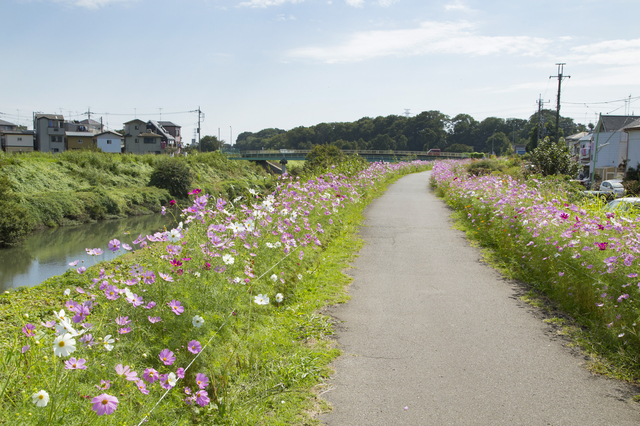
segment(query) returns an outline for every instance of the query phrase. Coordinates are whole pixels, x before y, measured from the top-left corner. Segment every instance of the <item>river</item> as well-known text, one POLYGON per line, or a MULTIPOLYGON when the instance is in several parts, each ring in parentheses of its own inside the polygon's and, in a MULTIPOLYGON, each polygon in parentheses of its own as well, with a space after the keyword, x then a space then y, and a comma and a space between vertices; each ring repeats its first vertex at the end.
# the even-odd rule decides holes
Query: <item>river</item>
POLYGON ((139 216, 68 227, 62 227, 37 231, 32 234, 19 246, 0 249, 0 291, 22 286, 34 286, 49 278, 63 273, 70 268, 69 263, 79 259, 78 267, 83 266, 89 267, 98 261, 113 259, 122 253, 113 253, 108 250, 108 242, 115 238, 130 245, 141 234, 146 235, 159 230, 165 226, 170 229, 175 225, 172 216, 153 215, 139 216), (86 254, 85 248, 102 248, 105 253, 95 258, 86 254), (130 235, 124 233, 128 231, 130 235))

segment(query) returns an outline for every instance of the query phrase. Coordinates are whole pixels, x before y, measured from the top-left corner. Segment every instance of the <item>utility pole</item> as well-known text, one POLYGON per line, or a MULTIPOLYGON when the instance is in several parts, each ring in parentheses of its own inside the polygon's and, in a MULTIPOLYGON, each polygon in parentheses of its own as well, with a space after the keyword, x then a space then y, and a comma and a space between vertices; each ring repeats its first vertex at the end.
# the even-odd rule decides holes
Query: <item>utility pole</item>
POLYGON ((558 78, 558 87, 557 102, 556 117, 556 121, 555 142, 558 143, 559 141, 559 125, 560 105, 561 89, 561 85, 563 78, 571 78, 571 76, 563 76, 563 67, 566 63, 556 63, 558 66, 558 76, 550 76, 550 78, 558 78))
POLYGON ((538 106, 538 141, 539 143, 542 139, 542 129, 543 131, 542 122, 542 111, 544 104, 544 103, 548 103, 550 101, 543 101, 540 93, 539 98, 538 102, 537 100, 538 106))
POLYGON ((200 140, 201 122, 201 113, 200 106, 199 106, 197 111, 198 113, 198 124, 197 128, 198 140, 198 148, 199 152, 203 152, 201 151, 200 140))
POLYGON ((94 114, 90 111, 90 107, 88 107, 88 111, 83 114, 87 114, 89 123, 90 125, 91 115, 94 114))
POLYGON ((234 145, 233 144, 232 139, 232 126, 230 126, 230 146, 234 145))

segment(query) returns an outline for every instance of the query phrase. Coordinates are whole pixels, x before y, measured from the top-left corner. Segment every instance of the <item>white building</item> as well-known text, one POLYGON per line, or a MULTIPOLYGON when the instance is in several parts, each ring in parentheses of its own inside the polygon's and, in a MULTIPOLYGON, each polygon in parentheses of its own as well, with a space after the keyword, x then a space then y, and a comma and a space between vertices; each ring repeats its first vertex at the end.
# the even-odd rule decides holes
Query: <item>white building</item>
POLYGON ((621 178, 625 171, 624 164, 624 160, 628 159, 628 141, 629 133, 623 131, 639 119, 637 116, 617 116, 601 115, 597 126, 591 136, 592 144, 590 163, 590 173, 594 172, 600 176, 602 180, 621 178))
POLYGON ((122 153, 123 141, 123 135, 116 132, 110 131, 106 131, 96 135, 97 143, 97 147, 101 149, 103 152, 118 153, 122 153))

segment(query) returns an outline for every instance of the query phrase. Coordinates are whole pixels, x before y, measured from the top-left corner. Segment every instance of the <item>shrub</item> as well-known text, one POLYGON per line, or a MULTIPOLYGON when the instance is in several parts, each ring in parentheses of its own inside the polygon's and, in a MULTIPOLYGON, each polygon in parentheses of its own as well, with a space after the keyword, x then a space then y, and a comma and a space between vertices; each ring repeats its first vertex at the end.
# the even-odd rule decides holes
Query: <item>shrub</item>
POLYGON ((15 201, 14 196, 11 190, 11 183, 7 176, 0 175, 0 247, 14 244, 20 242, 33 228, 32 222, 26 208, 15 201))
POLYGON ((305 171, 323 168, 327 168, 331 166, 340 164, 344 159, 345 155, 340 149, 333 145, 315 145, 309 154, 308 153, 305 159, 306 161, 304 167, 305 171))
POLYGON ((166 189, 173 196, 179 198, 187 198, 192 180, 192 175, 190 169, 184 162, 177 158, 166 158, 155 164, 154 169, 150 177, 149 186, 154 186, 162 189, 166 189))
POLYGON ((581 165, 573 159, 562 139, 559 143, 552 142, 548 137, 539 143, 538 147, 534 149, 531 155, 531 160, 536 172, 544 176, 559 174, 563 174, 573 177, 577 176, 581 165))
POLYGON ((497 161, 491 159, 487 159, 470 163, 467 167, 468 173, 475 176, 484 175, 489 175, 495 171, 499 171, 500 167, 497 161))

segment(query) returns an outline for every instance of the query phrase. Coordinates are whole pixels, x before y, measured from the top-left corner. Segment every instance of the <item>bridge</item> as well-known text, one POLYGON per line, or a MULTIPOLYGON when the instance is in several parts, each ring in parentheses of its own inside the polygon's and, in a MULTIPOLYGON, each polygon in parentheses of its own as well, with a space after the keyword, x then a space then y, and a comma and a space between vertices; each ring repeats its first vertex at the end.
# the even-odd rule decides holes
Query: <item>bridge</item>
MULTIPOLYGON (((469 153, 455 153, 449 152, 429 153, 426 151, 402 151, 380 150, 342 150, 343 153, 350 155, 356 154, 370 162, 391 161, 433 160, 445 158, 450 159, 458 159, 469 158, 469 153)), ((295 150, 283 149, 281 150, 255 150, 239 151, 239 156, 231 156, 230 159, 237 160, 260 161, 273 161, 278 162, 284 159, 288 161, 297 160, 305 160, 306 156, 312 150, 295 150)))

